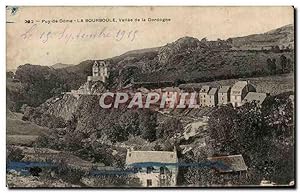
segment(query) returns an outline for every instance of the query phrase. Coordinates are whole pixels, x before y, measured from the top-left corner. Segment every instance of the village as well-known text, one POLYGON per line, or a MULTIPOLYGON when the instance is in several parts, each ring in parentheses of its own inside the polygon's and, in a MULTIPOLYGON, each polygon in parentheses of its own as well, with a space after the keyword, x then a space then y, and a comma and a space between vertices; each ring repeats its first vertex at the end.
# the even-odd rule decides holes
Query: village
MULTIPOLYGON (((195 87, 169 86, 161 88, 148 89, 142 86, 140 82, 136 84, 133 82, 120 91, 130 93, 133 98, 135 92, 142 93, 143 99, 143 104, 145 104, 147 94, 153 92, 161 96, 163 95, 168 99, 175 99, 175 104, 179 105, 182 101, 181 94, 188 92, 185 96, 184 100, 194 108, 198 109, 207 108, 213 108, 224 105, 232 104, 233 107, 239 107, 247 103, 255 102, 258 106, 262 105, 269 94, 256 92, 256 87, 246 80, 238 81, 233 85, 214 87, 207 85, 200 87, 195 87)), ((138 179, 142 186, 149 187, 155 187, 176 186, 179 165, 176 150, 172 151, 139 151, 129 148, 126 157, 126 166, 134 171, 131 175, 138 179)), ((210 162, 210 167, 223 175, 233 175, 242 178, 247 176, 247 166, 241 154, 236 155, 232 155, 216 157, 209 157, 206 159, 210 162)), ((99 81, 105 83, 109 76, 108 64, 105 60, 95 61, 92 68, 92 76, 87 76, 87 83, 78 89, 67 93, 79 99, 80 95, 101 95, 104 93, 98 92, 94 92, 93 83, 99 81)), ((206 127, 207 116, 202 116, 196 123, 187 125, 185 129, 185 139, 187 140, 191 137, 196 135, 195 125, 201 125, 201 129, 206 127)), ((167 108, 161 109, 158 103, 154 109, 162 113, 169 113, 173 110, 168 106, 172 100, 163 100, 167 103, 167 108)), ((274 183, 264 179, 261 183, 262 186, 272 186, 274 183)), ((182 145, 183 152, 189 151, 191 147, 182 145)), ((201 166, 201 163, 195 163, 201 166)))
POLYGON ((6 6, 6 106, 5 110, 6 118, 6 184, 8 188, 137 188, 142 189, 245 188, 280 187, 295 188, 296 170, 296 110, 295 6, 240 6, 234 7, 190 6, 84 6, 80 7, 64 6, 6 6))
MULTIPOLYGON (((231 103, 234 107, 238 107, 246 103, 256 102, 258 105, 262 105, 266 98, 270 94, 257 92, 255 86, 245 79, 244 81, 237 81, 234 85, 222 86, 217 88, 206 85, 195 88, 191 87, 171 86, 162 88, 148 89, 142 86, 140 82, 137 85, 134 81, 129 85, 118 90, 128 93, 129 97, 133 98, 136 93, 142 94, 141 101, 144 105, 147 100, 149 103, 150 98, 147 98, 147 94, 152 93, 157 93, 161 98, 151 101, 156 104, 160 103, 160 108, 175 108, 191 108, 214 107, 231 103), (165 102, 167 106, 163 106, 165 102), (171 102, 174 104, 170 106, 171 102)), ((92 76, 87 76, 87 83, 85 84, 77 90, 73 90, 67 93, 77 97, 81 95, 101 95, 104 93, 98 92, 93 92, 93 82, 101 81, 101 82, 105 83, 109 75, 108 66, 105 61, 95 61, 92 70, 92 76)))

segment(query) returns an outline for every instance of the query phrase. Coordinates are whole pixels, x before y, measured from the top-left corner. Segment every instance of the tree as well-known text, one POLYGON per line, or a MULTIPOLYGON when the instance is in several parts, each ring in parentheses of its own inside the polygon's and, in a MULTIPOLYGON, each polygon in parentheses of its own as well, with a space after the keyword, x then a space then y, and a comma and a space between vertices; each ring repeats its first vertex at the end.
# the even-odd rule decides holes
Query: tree
POLYGON ((188 152, 185 156, 185 163, 189 163, 192 165, 190 166, 189 166, 184 174, 184 184, 191 185, 198 187, 205 186, 205 187, 213 185, 221 185, 223 184, 222 180, 223 180, 214 170, 214 169, 210 164, 207 159, 208 155, 207 153, 207 149, 203 148, 205 149, 197 149, 193 151, 188 152))
POLYGON ((271 134, 277 137, 284 138, 288 137, 292 137, 294 133, 294 113, 293 104, 291 100, 289 98, 289 94, 291 93, 284 93, 273 97, 269 97, 267 101, 266 100, 266 104, 262 110, 263 115, 265 124, 266 127, 269 128, 269 134, 271 134))
POLYGON ((276 74, 276 61, 277 60, 273 59, 268 58, 267 61, 267 65, 268 69, 271 74, 276 74))
POLYGON ((282 73, 285 73, 287 70, 287 60, 286 56, 282 55, 280 57, 280 64, 282 71, 282 73))
POLYGON ((210 136, 214 142, 213 145, 215 149, 216 147, 216 152, 218 148, 221 151, 227 151, 223 148, 228 148, 230 147, 226 145, 226 143, 230 143, 230 141, 234 140, 236 134, 236 128, 237 112, 236 112, 231 104, 224 106, 220 106, 210 117, 208 122, 209 128, 209 132, 210 136))
POLYGON ((173 118, 167 118, 163 123, 159 124, 156 130, 156 138, 167 139, 174 137, 175 134, 181 132, 183 130, 183 126, 180 120, 181 119, 173 118))
POLYGON ((290 58, 287 58, 287 71, 289 72, 293 70, 293 66, 292 62, 290 58))
POLYGON ((157 116, 156 118, 156 113, 148 109, 145 109, 141 112, 140 117, 140 124, 141 136, 142 138, 147 140, 151 142, 155 140, 156 138, 156 122, 157 116))
POLYGON ((118 124, 115 124, 111 126, 111 128, 107 130, 107 135, 110 140, 115 143, 115 142, 119 142, 126 141, 128 139, 129 133, 123 128, 118 124))
POLYGON ((141 186, 141 184, 138 178, 134 178, 131 176, 127 175, 123 174, 125 175, 119 174, 121 175, 115 174, 117 175, 103 175, 95 177, 97 178, 94 182, 93 187, 137 187, 141 186))
POLYGON ((14 73, 11 71, 7 72, 6 73, 6 77, 9 78, 13 79, 14 77, 14 73))
POLYGON ((280 48, 277 44, 276 46, 272 46, 271 51, 275 53, 277 53, 281 52, 280 48))
POLYGON ((207 40, 207 38, 205 37, 201 39, 201 42, 206 42, 207 40))
POLYGON ((233 43, 233 39, 232 38, 228 38, 226 41, 231 44, 233 43))
POLYGON ((294 165, 293 161, 294 133, 294 129, 293 108, 292 101, 288 99, 289 93, 267 98, 262 107, 258 106, 255 102, 249 103, 235 109, 227 107, 221 107, 210 116, 209 123, 209 133, 216 155, 229 154, 242 154, 249 169, 249 173, 248 177, 244 183, 253 184, 258 184, 263 178, 268 179, 280 184, 285 184, 294 179, 293 173, 294 165), (229 133, 229 135, 222 134, 222 132, 229 133))
POLYGON ((118 122, 121 127, 130 135, 137 136, 139 136, 141 133, 139 126, 139 116, 137 112, 129 110, 124 113, 122 113, 119 117, 118 122))

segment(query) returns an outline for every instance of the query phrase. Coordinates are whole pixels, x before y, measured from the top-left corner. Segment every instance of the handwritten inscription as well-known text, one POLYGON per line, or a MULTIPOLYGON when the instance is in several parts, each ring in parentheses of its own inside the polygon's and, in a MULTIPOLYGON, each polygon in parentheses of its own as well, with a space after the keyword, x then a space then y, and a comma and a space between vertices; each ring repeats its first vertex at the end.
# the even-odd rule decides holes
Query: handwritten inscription
POLYGON ((110 38, 115 41, 120 41, 125 40, 134 41, 137 37, 138 33, 137 29, 130 30, 118 29, 113 29, 108 27, 98 28, 92 31, 92 32, 85 29, 80 29, 75 31, 67 25, 61 28, 63 30, 52 31, 54 30, 42 30, 40 29, 38 24, 33 24, 24 31, 26 32, 22 32, 20 36, 24 40, 29 41, 34 39, 35 38, 39 39, 42 43, 46 43, 52 40, 58 40, 62 41, 66 44, 71 43, 69 42, 81 40, 83 41, 94 40, 104 38, 110 38))

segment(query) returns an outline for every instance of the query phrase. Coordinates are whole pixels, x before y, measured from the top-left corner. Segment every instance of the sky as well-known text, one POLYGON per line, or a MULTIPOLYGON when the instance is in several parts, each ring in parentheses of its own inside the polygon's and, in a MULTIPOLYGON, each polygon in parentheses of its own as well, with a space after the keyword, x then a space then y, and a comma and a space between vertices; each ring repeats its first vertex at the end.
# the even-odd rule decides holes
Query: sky
POLYGON ((266 32, 282 26, 294 23, 294 12, 293 8, 289 6, 279 7, 99 7, 92 6, 88 7, 18 7, 15 9, 11 7, 7 8, 6 15, 7 25, 6 23, 7 63, 7 69, 15 69, 20 65, 27 63, 39 65, 52 65, 57 63, 72 64, 76 64, 89 59, 93 60, 104 59, 120 55, 131 50, 163 46, 185 36, 189 36, 201 39, 205 37, 209 40, 224 39, 266 32), (164 22, 157 19, 168 19, 164 22), (151 21, 147 20, 151 17, 151 21))

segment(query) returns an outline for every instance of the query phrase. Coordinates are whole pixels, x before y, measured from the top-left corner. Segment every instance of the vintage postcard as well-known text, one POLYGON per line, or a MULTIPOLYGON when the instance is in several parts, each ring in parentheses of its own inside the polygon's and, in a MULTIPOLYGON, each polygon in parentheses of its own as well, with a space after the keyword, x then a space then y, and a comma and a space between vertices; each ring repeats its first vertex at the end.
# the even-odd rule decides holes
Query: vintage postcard
POLYGON ((6 69, 7 123, 6 133, 7 149, 6 174, 8 188, 62 188, 140 188, 259 187, 295 187, 295 55, 294 10, 293 6, 233 7, 201 7, 189 6, 161 7, 157 6, 147 7, 47 6, 6 6, 7 48, 6 69))

